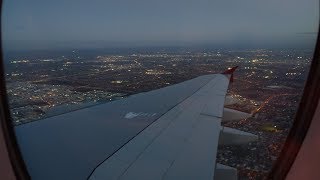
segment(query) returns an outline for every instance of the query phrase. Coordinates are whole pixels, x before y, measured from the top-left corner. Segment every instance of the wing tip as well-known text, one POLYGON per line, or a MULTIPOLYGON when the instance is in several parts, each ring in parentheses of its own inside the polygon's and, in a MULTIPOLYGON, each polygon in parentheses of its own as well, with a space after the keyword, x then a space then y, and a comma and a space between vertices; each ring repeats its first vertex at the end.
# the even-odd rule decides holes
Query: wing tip
POLYGON ((223 74, 233 74, 234 72, 238 67, 239 66, 235 66, 231 68, 228 68, 227 70, 222 73, 223 74))
POLYGON ((233 66, 235 67, 229 68, 225 71, 222 73, 221 74, 231 75, 230 77, 230 81, 232 84, 233 80, 233 75, 234 71, 239 67, 237 66, 233 66))

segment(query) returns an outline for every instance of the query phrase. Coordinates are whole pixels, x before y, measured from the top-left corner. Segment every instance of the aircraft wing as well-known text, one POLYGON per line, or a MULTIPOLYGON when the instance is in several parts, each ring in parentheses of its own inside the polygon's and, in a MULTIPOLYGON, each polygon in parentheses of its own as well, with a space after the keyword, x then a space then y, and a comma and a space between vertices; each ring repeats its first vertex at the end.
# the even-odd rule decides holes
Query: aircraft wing
POLYGON ((236 169, 216 163, 217 148, 219 144, 228 144, 245 143, 257 139, 256 135, 220 126, 225 113, 230 120, 250 117, 248 114, 240 114, 233 110, 224 110, 225 98, 230 79, 230 75, 220 74, 213 74, 199 77, 188 81, 149 92, 137 94, 123 99, 75 111, 33 122, 16 126, 15 129, 18 143, 28 170, 32 179, 46 180, 55 179, 74 179, 78 180, 85 179, 95 180, 106 179, 140 179, 206 179, 236 178, 236 169))

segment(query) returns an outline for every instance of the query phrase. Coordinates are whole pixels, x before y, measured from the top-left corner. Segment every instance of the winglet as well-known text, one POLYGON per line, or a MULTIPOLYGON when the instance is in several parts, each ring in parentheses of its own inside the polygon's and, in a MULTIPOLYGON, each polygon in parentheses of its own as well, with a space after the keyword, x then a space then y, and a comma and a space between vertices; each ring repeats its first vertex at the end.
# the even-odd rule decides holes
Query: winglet
POLYGON ((229 68, 221 74, 231 75, 230 80, 230 82, 233 82, 233 75, 234 71, 238 68, 238 66, 234 66, 236 67, 229 68))
POLYGON ((227 70, 222 73, 223 74, 233 74, 233 73, 238 67, 239 66, 234 66, 236 67, 228 68, 227 70))

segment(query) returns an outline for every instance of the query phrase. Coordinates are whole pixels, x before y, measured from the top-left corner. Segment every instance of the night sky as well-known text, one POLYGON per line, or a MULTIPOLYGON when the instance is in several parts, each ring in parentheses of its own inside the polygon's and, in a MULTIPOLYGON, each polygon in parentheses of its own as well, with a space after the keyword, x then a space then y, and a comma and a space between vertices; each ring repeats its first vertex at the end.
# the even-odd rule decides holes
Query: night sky
POLYGON ((184 45, 214 44, 221 45, 287 46, 296 45, 306 46, 314 44, 318 27, 319 9, 318 0, 99 0, 4 0, 2 22, 2 33, 5 50, 61 49, 66 48, 84 48, 129 46, 184 45))

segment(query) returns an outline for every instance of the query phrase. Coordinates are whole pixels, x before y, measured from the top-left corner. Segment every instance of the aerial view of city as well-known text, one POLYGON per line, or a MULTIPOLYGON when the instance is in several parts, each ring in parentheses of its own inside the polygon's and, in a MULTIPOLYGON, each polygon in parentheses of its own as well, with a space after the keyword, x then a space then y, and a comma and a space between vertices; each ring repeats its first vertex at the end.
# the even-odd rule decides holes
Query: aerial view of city
POLYGON ((33 179, 171 179, 188 176, 188 179, 219 179, 219 174, 242 180, 259 180, 270 179, 270 172, 277 160, 294 122, 314 55, 319 26, 319 1, 313 0, 267 1, 245 0, 216 1, 210 0, 105 0, 72 0, 38 1, 6 0, 2 4, 1 37, 1 48, 3 57, 6 92, 2 94, 8 101, 16 142, 11 143, 19 148, 13 154, 23 158, 22 169, 33 179), (227 121, 226 115, 229 109, 234 116, 247 115, 227 121), (223 75, 208 75, 222 73, 233 80, 229 80, 223 75), (112 178, 104 178, 109 170, 112 178), (169 90, 168 96, 161 90, 169 90), (233 143, 224 143, 224 138, 233 143))
POLYGON ((17 125, 72 111, 123 98, 138 93, 150 91, 181 82, 203 75, 222 72, 229 67, 240 66, 235 74, 234 81, 229 87, 228 95, 237 99, 237 103, 230 106, 230 108, 254 114, 254 116, 237 122, 224 122, 224 126, 235 128, 258 135, 260 140, 245 145, 219 146, 217 158, 218 162, 238 169, 240 179, 264 179, 267 175, 280 152, 292 124, 306 80, 313 51, 312 49, 217 49, 199 48, 195 49, 181 48, 156 48, 150 49, 123 50, 118 52, 106 52, 100 51, 90 52, 76 49, 53 55, 40 56, 22 55, 8 59, 6 66, 6 72, 7 90, 13 123, 17 125))

